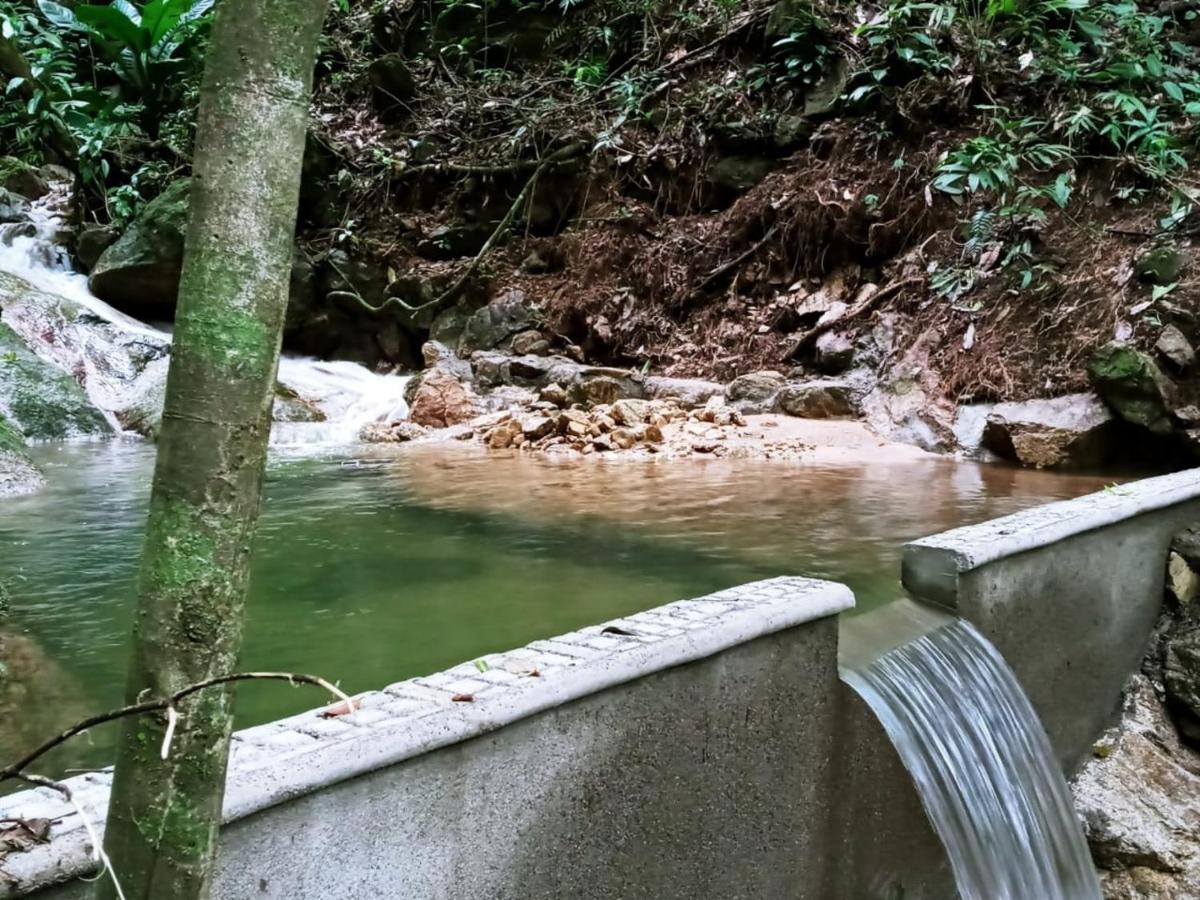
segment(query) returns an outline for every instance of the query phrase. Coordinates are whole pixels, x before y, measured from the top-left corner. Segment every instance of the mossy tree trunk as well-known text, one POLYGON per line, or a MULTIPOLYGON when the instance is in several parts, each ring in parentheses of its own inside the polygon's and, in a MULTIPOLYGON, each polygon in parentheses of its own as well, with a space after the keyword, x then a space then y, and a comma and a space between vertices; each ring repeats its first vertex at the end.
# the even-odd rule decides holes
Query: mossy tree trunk
MULTIPOLYGON (((317 42, 329 0, 226 0, 218 5, 202 89, 188 231, 167 392, 142 563, 127 699, 164 696, 187 685, 236 670, 252 544, 258 516, 280 342, 286 306, 302 159, 317 42)), ((213 688, 184 703, 168 759, 159 758, 167 719, 152 715, 129 720, 121 735, 104 844, 127 899, 182 900, 207 897, 222 803, 232 717, 231 691, 213 688)), ((106 900, 117 896, 110 879, 101 878, 97 894, 106 900)))

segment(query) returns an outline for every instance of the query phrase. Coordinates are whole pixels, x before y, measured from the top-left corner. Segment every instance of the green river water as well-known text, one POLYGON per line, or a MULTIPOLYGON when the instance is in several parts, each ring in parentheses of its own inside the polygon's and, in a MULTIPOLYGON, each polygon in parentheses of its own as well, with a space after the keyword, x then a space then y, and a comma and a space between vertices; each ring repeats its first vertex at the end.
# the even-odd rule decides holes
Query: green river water
MULTIPOLYGON (((303 458, 276 455, 271 461, 249 604, 243 668, 299 671, 322 675, 355 693, 649 607, 764 577, 800 573, 846 581, 864 609, 898 595, 899 545, 911 538, 1099 488, 1101 480, 931 460, 832 466, 752 461, 543 460, 481 453, 468 447, 364 447, 303 458)), ((84 715, 120 705, 137 563, 153 462, 153 446, 128 441, 36 448, 50 484, 38 495, 4 500, 0 520, 0 577, 9 583, 14 597, 5 628, 6 670, 0 683, 0 752, 7 758, 84 715)), ((238 725, 256 724, 327 702, 321 691, 263 683, 238 689, 238 725)), ((108 763, 115 733, 110 725, 78 740, 42 767, 50 775, 108 763)))

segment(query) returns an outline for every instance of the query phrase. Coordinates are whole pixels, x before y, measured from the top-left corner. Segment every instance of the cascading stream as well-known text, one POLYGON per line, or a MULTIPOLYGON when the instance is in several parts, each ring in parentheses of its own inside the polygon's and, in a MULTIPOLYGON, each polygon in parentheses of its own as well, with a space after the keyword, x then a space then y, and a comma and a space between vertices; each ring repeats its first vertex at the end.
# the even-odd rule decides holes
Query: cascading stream
POLYGON ((1101 900, 1101 890, 1071 797, 1046 735, 1030 703, 998 651, 970 624, 961 620, 945 624, 858 667, 842 669, 842 678, 863 698, 882 723, 912 777, 931 822, 945 846, 962 900, 1101 900))
MULTIPOLYGON (((78 377, 93 403, 106 414, 116 429, 125 429, 126 411, 148 402, 160 404, 170 333, 139 321, 106 304, 88 290, 86 277, 73 271, 63 245, 66 194, 61 188, 30 207, 27 221, 0 225, 0 271, 18 276, 51 302, 8 303, 4 321, 13 327, 39 356, 78 377), (63 315, 71 307, 89 315, 63 315)), ((279 364, 279 382, 315 411, 323 421, 276 421, 271 433, 273 446, 302 446, 348 444, 357 440, 363 427, 372 423, 394 421, 408 416, 404 393, 407 376, 379 375, 356 363, 283 357, 279 364)))

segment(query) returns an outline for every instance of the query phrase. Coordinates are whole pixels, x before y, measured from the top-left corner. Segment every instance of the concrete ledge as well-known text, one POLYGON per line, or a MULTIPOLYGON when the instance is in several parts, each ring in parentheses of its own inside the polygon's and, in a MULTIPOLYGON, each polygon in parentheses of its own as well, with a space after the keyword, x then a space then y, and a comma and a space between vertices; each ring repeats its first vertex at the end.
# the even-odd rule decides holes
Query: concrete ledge
POLYGON ((903 549, 902 578, 904 586, 922 599, 956 609, 958 602, 958 580, 961 575, 1002 559, 1054 544, 1069 538, 1125 521, 1143 514, 1161 510, 1200 498, 1200 468, 1112 487, 1080 498, 1039 506, 976 525, 959 528, 910 543, 903 549))
POLYGON ((1114 487, 1084 497, 1032 509, 979 525, 958 529, 915 542, 904 549, 903 585, 918 599, 949 609, 971 622, 993 642, 1013 668, 1047 730, 1064 769, 1070 773, 1091 750, 1091 743, 1114 716, 1127 677, 1138 667, 1162 606, 1168 549, 1174 533, 1200 521, 1200 468, 1114 487))
MULTIPOLYGON (((777 578, 675 603, 486 658, 490 667, 482 673, 471 663, 358 696, 363 707, 352 715, 323 720, 316 710, 236 733, 232 748, 224 814, 226 823, 450 745, 460 743, 615 686, 715 655, 735 646, 852 608, 853 594, 842 585, 802 578, 777 578), (470 693, 474 702, 454 702, 453 696, 470 693)), ((0 872, 0 898, 17 897, 94 871, 91 842, 80 817, 55 791, 40 789, 0 799, 0 816, 43 817, 54 820, 49 844, 7 857, 0 872)), ((112 776, 107 771, 66 780, 94 823, 103 820, 112 776)))

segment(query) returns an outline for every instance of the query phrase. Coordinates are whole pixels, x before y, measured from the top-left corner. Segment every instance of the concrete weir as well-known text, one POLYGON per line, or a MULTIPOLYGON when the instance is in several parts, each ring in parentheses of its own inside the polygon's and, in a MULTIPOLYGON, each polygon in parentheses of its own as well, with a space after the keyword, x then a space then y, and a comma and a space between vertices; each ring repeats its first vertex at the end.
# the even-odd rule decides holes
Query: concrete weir
MULTIPOLYGON (((214 898, 253 898, 764 898, 942 900, 955 894, 948 864, 904 768, 872 712, 839 678, 839 625, 847 653, 862 656, 872 631, 893 645, 956 614, 968 619, 1001 649, 1037 708, 1065 768, 1077 761, 1116 709, 1122 683, 1137 664, 1161 602, 1167 545, 1176 529, 1200 519, 1200 469, 1121 487, 920 541, 905 548, 904 583, 917 600, 942 607, 941 614, 907 601, 841 622, 854 597, 843 585, 803 578, 777 578, 675 603, 489 657, 485 672, 470 663, 363 695, 359 712, 327 719, 313 711, 237 733, 234 742, 214 898)), ((52 841, 0 860, 0 897, 77 898, 91 889, 76 879, 94 871, 89 834, 77 812, 55 792, 41 789, 0 799, 0 817, 51 818, 52 841)), ((111 776, 101 772, 67 781, 92 821, 102 820, 111 776)))

